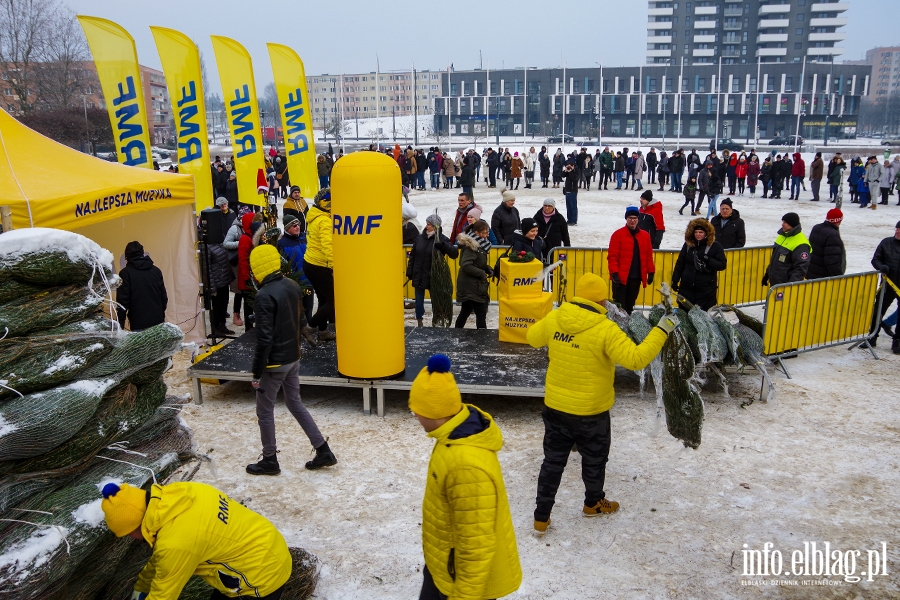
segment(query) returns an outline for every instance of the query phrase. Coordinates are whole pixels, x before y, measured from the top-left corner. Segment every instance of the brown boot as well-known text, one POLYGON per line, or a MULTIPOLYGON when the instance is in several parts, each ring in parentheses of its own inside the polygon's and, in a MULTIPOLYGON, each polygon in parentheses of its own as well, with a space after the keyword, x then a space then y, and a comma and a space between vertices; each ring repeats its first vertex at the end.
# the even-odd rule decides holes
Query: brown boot
POLYGON ((330 330, 326 329, 327 330, 318 330, 317 341, 319 342, 328 341, 332 341, 336 339, 336 334, 330 330))
POLYGON ((316 335, 317 329, 307 326, 306 326, 301 329, 301 335, 311 346, 316 347, 317 345, 316 335))
POLYGON ((417 320, 417 327, 424 327, 423 321, 424 320, 420 318, 418 319, 417 320))
POLYGON ((610 514, 616 512, 619 507, 619 502, 610 501, 605 498, 600 500, 597 504, 591 507, 585 506, 583 508, 583 515, 586 517, 594 517, 603 514, 610 514))

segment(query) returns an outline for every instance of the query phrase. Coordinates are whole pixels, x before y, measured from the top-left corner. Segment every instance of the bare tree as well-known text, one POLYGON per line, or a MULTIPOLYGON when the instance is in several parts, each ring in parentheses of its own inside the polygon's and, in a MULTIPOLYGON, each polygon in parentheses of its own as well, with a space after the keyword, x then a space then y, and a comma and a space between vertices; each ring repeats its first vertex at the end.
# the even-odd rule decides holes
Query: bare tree
POLYGON ((35 92, 37 96, 36 104, 42 108, 60 108, 77 106, 81 104, 83 94, 88 93, 96 86, 99 93, 99 80, 94 70, 85 68, 91 57, 85 36, 72 11, 67 8, 62 8, 47 16, 47 29, 43 30, 39 53, 40 61, 34 70, 35 92))
POLYGON ((26 115, 35 108, 36 100, 33 89, 33 81, 35 65, 40 59, 42 42, 47 25, 48 16, 56 11, 53 2, 37 2, 33 0, 0 0, 0 75, 5 85, 12 90, 18 101, 19 110, 26 115))
POLYGON ((326 138, 330 134, 336 139, 342 137, 350 131, 350 126, 338 115, 336 115, 326 122, 324 129, 324 131, 326 138))
POLYGON ((448 140, 448 135, 444 130, 437 128, 433 125, 428 125, 426 128, 426 135, 428 139, 434 140, 436 146, 441 147, 445 147, 448 140))

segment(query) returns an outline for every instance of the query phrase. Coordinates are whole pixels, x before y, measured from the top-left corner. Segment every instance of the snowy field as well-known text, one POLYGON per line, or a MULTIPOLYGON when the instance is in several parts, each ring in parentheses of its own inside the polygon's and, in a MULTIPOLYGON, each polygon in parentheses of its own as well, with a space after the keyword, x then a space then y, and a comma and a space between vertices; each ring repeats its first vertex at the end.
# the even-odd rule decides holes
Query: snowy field
MULTIPOLYGON (((730 375, 730 397, 713 384, 703 391, 706 415, 701 448, 688 451, 664 430, 655 432, 655 397, 640 393, 637 375, 618 369, 606 495, 622 504, 618 513, 595 519, 581 518, 580 456, 573 454, 559 492, 550 532, 543 540, 532 536, 532 511, 542 453, 540 400, 479 396, 466 398, 494 415, 506 439, 500 454, 525 576, 517 599, 678 598, 895 598, 900 596, 900 553, 898 549, 900 466, 897 450, 897 376, 900 360, 881 336, 878 361, 867 352, 839 347, 805 354, 787 363, 794 379, 774 374, 778 397, 772 402, 740 405, 758 397, 761 379, 752 373, 730 375), (768 541, 790 568, 792 552, 813 541, 844 552, 860 550, 855 575, 868 569, 866 551, 888 547, 888 575, 854 583, 832 576, 827 587, 801 583, 824 580, 816 576, 744 577, 743 550, 761 550, 768 541)), ((253 478, 244 472, 245 465, 256 460, 260 449, 253 393, 248 383, 233 382, 220 386, 204 386, 204 404, 185 410, 200 449, 214 458, 214 468, 204 467, 197 476, 272 519, 290 541, 315 553, 323 564, 316 599, 416 598, 421 582, 420 510, 431 443, 406 407, 405 394, 388 392, 385 417, 362 416, 359 390, 304 387, 303 397, 339 459, 337 467, 313 473, 302 467, 313 456, 305 436, 282 405, 276 411, 282 473, 278 478, 253 478)), ((747 245, 771 245, 784 212, 798 212, 806 233, 832 208, 827 200, 813 204, 807 191, 799 202, 734 196, 734 205, 747 223, 747 245)), ((862 211, 845 199, 842 235, 848 250, 848 272, 865 271, 879 239, 891 235, 900 215, 896 194, 888 207, 862 211)), ((579 226, 571 228, 573 246, 605 246, 613 230, 622 226, 625 207, 637 203, 638 191, 592 191, 579 193, 579 226)), ((689 217, 677 215, 681 196, 663 191, 667 231, 662 248, 679 249, 689 217)), ((455 208, 457 190, 410 193, 422 219, 437 206, 447 219, 455 208)), ((532 216, 546 196, 565 207, 561 189, 518 189, 517 206, 522 217, 532 216)), ((190 392, 185 352, 166 377, 174 393, 190 392)), ((500 201, 499 189, 487 190, 480 181, 474 194, 488 216, 500 201)))

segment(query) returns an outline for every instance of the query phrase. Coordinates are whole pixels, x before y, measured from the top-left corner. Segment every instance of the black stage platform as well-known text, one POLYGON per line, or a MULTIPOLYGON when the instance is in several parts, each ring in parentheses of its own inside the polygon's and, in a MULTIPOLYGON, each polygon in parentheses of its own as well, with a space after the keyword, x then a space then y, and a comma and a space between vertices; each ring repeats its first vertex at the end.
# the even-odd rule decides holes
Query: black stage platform
MULTIPOLYGON (((303 345, 303 357, 300 362, 300 384, 358 388, 362 390, 364 414, 371 414, 371 389, 376 391, 377 415, 384 416, 384 393, 385 389, 408 390, 416 376, 433 353, 444 353, 451 359, 453 372, 461 392, 466 393, 544 397, 544 380, 548 362, 546 349, 534 349, 527 345, 498 342, 498 330, 457 329, 453 328, 414 328, 406 327, 406 370, 400 375, 390 379, 354 379, 343 376, 337 370, 336 348, 334 343, 326 343, 314 348, 303 345)), ((190 367, 187 374, 192 378, 194 402, 202 405, 201 378, 247 381, 253 380, 250 371, 256 336, 254 330, 250 330, 221 349, 190 367)))

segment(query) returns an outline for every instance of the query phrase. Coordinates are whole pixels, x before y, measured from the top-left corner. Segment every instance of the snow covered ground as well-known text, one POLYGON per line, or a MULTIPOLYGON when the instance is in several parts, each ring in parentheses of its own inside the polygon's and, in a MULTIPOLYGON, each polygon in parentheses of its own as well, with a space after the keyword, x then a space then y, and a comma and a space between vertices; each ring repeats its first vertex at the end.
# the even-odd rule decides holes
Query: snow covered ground
MULTIPOLYGON (((804 354, 788 363, 793 380, 776 373, 777 400, 741 407, 741 403, 758 397, 761 379, 753 373, 730 375, 730 397, 713 384, 703 391, 707 414, 700 449, 687 451, 663 429, 654 435, 655 409, 653 394, 640 395, 637 376, 620 369, 616 380, 617 402, 613 410, 613 440, 606 484, 607 495, 622 504, 618 514, 586 520, 580 514, 583 495, 578 454, 573 454, 561 486, 549 534, 541 540, 531 536, 536 480, 542 458, 540 400, 479 396, 467 398, 495 416, 506 440, 500 453, 525 576, 517 599, 670 598, 887 598, 900 596, 897 497, 900 479, 896 409, 899 356, 892 355, 883 335, 877 361, 868 352, 840 347, 804 354), (882 540, 888 545, 888 575, 854 583, 830 576, 830 586, 808 586, 801 581, 823 581, 822 576, 745 577, 743 550, 761 550, 768 541, 790 569, 792 550, 804 551, 804 542, 831 543, 831 550, 861 551, 855 571, 868 571, 867 550, 880 550, 882 540)), ((338 466, 318 472, 305 471, 302 464, 312 456, 305 436, 282 405, 276 411, 282 476, 254 479, 243 470, 260 452, 254 397, 249 384, 235 382, 204 388, 205 404, 185 409, 200 449, 215 459, 214 470, 204 466, 197 476, 272 519, 290 541, 317 554, 323 567, 316 599, 416 598, 421 582, 420 509, 431 442, 408 411, 404 393, 388 393, 386 417, 362 416, 359 391, 305 387, 304 399, 338 457, 338 466)), ((637 203, 639 192, 593 190, 579 194, 579 225, 570 229, 574 246, 603 246, 622 223, 625 206, 637 203)), ((896 194, 888 207, 862 211, 845 199, 842 235, 848 249, 848 272, 865 271, 879 239, 891 235, 900 215, 896 194)), ((799 212, 805 232, 823 219, 831 203, 811 203, 806 191, 799 201, 733 198, 747 224, 748 245, 770 245, 785 211, 799 212)), ((680 196, 663 191, 667 232, 662 248, 679 248, 689 216, 679 216, 680 196)), ((456 190, 411 193, 421 218, 437 206, 446 218, 455 210, 456 190)), ((522 216, 532 216, 546 196, 564 207, 561 189, 518 189, 517 206, 522 216)), ((166 377, 174 393, 189 392, 184 352, 166 377)), ((489 190, 479 183, 474 194, 488 215, 500 201, 499 189, 489 190)))

